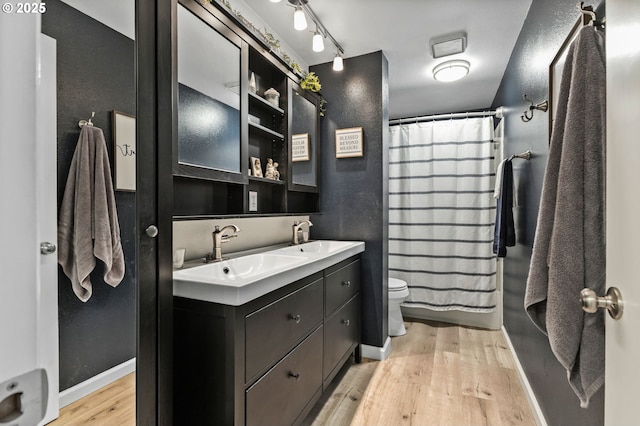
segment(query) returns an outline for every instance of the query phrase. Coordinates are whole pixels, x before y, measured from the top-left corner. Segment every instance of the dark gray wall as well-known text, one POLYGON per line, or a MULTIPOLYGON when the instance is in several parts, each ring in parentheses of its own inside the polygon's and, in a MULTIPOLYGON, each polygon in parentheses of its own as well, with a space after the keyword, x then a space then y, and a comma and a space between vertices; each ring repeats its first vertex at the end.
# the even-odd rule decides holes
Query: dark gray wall
POLYGON ((322 143, 322 153, 320 191, 320 215, 312 215, 312 238, 352 240, 365 240, 366 250, 362 257, 362 291, 363 321, 362 340, 364 344, 382 347, 387 337, 388 276, 387 271, 388 241, 387 234, 388 220, 388 62, 382 51, 344 60, 344 71, 334 72, 331 63, 310 67, 319 77, 323 88, 322 93, 327 101, 327 110, 321 123, 322 143), (362 127, 364 136, 364 157, 335 159, 335 129, 362 127))
MULTIPOLYGON (((134 41, 124 36, 57 0, 49 0, 47 4, 47 11, 42 17, 42 33, 57 39, 57 118, 58 208, 62 199, 71 161, 79 136, 78 120, 89 118, 92 111, 97 112, 93 122, 104 131, 111 162, 113 168, 113 148, 111 110, 117 110, 131 114, 136 113, 135 94, 134 41)), ((59 295, 60 390, 64 390, 136 356, 135 221, 135 193, 116 191, 116 200, 127 272, 123 280, 115 289, 104 283, 102 278, 100 261, 92 276, 93 296, 85 303, 81 302, 72 291, 70 281, 59 267, 59 295)))
MULTIPOLYGON (((514 178, 516 183, 517 203, 514 207, 514 215, 517 237, 517 246, 510 249, 504 264, 504 324, 546 419, 549 425, 602 425, 604 420, 604 403, 602 390, 593 398, 588 409, 580 408, 578 399, 570 389, 565 372, 551 351, 547 338, 530 321, 524 310, 524 293, 531 255, 543 180, 547 160, 549 136, 548 127, 549 114, 535 110, 533 120, 525 124, 520 118, 527 105, 522 99, 523 93, 536 103, 549 98, 549 65, 578 18, 575 0, 534 0, 493 104, 494 108, 503 105, 507 111, 505 119, 505 152, 506 156, 532 149, 532 159, 528 162, 522 160, 514 161, 514 178)), ((601 1, 593 1, 592 5, 597 6, 601 1)))

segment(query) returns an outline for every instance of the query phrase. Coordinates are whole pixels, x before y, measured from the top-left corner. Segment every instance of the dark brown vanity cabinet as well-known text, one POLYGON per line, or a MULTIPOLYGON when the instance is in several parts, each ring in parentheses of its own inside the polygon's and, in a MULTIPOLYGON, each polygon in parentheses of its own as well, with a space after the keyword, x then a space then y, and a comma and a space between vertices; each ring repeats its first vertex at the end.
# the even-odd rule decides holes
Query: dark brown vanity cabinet
POLYGON ((302 422, 327 386, 354 351, 359 362, 360 322, 360 256, 354 256, 333 266, 267 294, 242 306, 232 306, 178 297, 174 297, 174 425, 288 425, 302 422))

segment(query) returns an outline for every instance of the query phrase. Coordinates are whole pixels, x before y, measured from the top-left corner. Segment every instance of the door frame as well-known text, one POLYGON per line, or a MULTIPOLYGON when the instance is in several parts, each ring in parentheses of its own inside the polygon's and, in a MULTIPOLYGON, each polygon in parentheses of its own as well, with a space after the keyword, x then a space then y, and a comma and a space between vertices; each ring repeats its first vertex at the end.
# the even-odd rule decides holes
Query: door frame
POLYGON ((136 204, 137 244, 136 248, 138 293, 137 326, 136 409, 136 423, 146 425, 169 425, 173 424, 172 383, 173 342, 172 321, 173 300, 172 287, 172 210, 173 206, 172 149, 176 132, 173 128, 173 100, 175 96, 172 80, 175 70, 175 49, 176 1, 136 0, 136 57, 137 153, 136 204), (151 237, 144 231, 153 224, 158 230, 157 237, 151 237))

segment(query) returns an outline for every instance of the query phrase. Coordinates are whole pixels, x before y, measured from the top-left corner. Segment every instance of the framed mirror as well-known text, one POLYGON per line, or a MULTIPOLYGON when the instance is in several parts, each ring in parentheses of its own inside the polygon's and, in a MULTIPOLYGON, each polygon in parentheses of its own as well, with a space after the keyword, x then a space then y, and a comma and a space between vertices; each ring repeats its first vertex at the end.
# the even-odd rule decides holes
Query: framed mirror
POLYGON ((242 171, 243 146, 242 142, 243 128, 243 94, 244 84, 242 68, 244 42, 200 5, 192 1, 187 1, 178 4, 177 23, 177 77, 177 121, 178 127, 177 160, 173 174, 216 180, 242 182, 246 179, 242 171))
POLYGON ((289 139, 290 179, 289 190, 311 192, 317 192, 318 188, 319 140, 319 110, 317 97, 302 89, 296 84, 292 84, 291 103, 290 109, 291 131, 289 139))

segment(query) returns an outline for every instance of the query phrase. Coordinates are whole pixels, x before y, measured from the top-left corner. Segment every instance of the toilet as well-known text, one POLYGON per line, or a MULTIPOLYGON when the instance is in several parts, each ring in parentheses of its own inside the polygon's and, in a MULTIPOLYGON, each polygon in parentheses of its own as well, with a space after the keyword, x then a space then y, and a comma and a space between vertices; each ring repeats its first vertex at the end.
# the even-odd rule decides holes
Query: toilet
POLYGON ((388 334, 391 336, 400 336, 406 334, 406 330, 404 324, 400 304, 409 296, 409 292, 406 281, 394 278, 389 278, 388 283, 388 289, 389 293, 388 300, 388 334))

